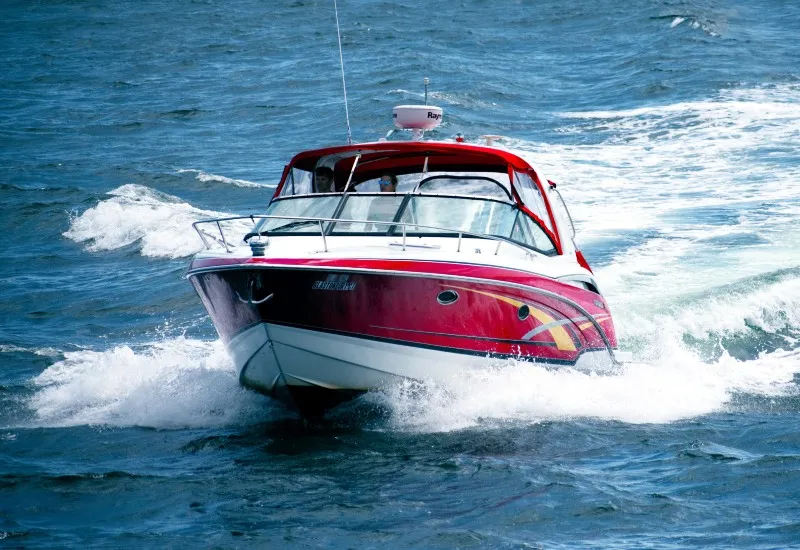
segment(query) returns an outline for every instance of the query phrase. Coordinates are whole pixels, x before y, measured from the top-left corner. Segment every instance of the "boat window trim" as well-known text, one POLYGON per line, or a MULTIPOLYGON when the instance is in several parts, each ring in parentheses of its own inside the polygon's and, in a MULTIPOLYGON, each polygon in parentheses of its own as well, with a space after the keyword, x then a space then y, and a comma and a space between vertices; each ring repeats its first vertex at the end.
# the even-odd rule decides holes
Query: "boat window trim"
MULTIPOLYGON (((486 234, 513 243, 540 254, 547 256, 555 256, 561 254, 550 232, 532 215, 519 205, 495 199, 469 196, 437 195, 415 195, 411 193, 404 193, 404 198, 401 202, 391 223, 399 223, 411 200, 421 197, 437 197, 452 198, 464 200, 476 200, 510 206, 516 212, 511 226, 512 230, 508 237, 500 235, 486 234), (552 246, 551 250, 543 250, 524 242, 511 238, 511 234, 521 215, 527 216, 538 228, 542 230, 552 246)), ((327 222, 323 233, 327 236, 366 236, 397 237, 401 233, 396 225, 386 225, 389 229, 385 232, 364 232, 346 231, 334 233, 333 229, 338 222, 327 222)), ((406 229, 406 236, 412 236, 438 238, 450 238, 457 237, 460 231, 456 229, 441 233, 419 232, 413 232, 406 229)), ((384 196, 388 194, 379 192, 377 193, 367 193, 355 195, 342 193, 342 199, 338 204, 331 218, 334 219, 341 215, 348 197, 384 196)), ((318 233, 302 233, 287 231, 269 231, 270 236, 290 236, 297 237, 318 235, 318 233)), ((277 197, 269 203, 303 197, 319 197, 330 196, 337 193, 328 193, 324 194, 312 194, 277 197)), ((468 236, 467 238, 480 238, 468 236)))
POLYGON ((553 227, 553 232, 556 239, 557 248, 561 254, 562 248, 559 230, 560 228, 556 222, 552 207, 548 196, 539 176, 535 170, 531 168, 528 172, 534 182, 538 187, 543 198, 553 227))
MULTIPOLYGON (((400 204, 392 222, 399 222, 412 199, 422 197, 431 197, 450 198, 466 200, 476 200, 512 206, 517 212, 512 225, 512 232, 520 214, 526 215, 537 227, 543 231, 554 247, 554 252, 543 251, 539 249, 518 241, 513 241, 546 255, 560 255, 561 251, 556 240, 553 235, 543 224, 536 215, 531 212, 523 205, 492 198, 460 195, 432 194, 395 193, 405 195, 405 199, 400 204)), ((386 193, 373 192, 371 193, 351 194, 343 193, 316 193, 300 195, 288 195, 274 198, 270 203, 297 198, 321 197, 341 194, 341 198, 330 218, 338 218, 344 209, 348 197, 386 196, 386 193)), ((397 236, 396 226, 392 225, 387 232, 380 233, 370 232, 342 232, 337 235, 356 236, 360 235, 383 236, 397 236)), ((325 236, 333 235, 336 222, 329 222, 325 229, 325 236)), ((430 236, 452 236, 451 233, 436 234, 432 233, 423 233, 419 235, 430 236)), ((297 235, 302 234, 286 232, 286 234, 297 235)), ((457 229, 452 232, 458 234, 457 229)))
MULTIPOLYGON (((485 180, 494 183, 503 190, 508 197, 509 202, 513 203, 514 201, 510 191, 503 186, 503 184, 494 179, 487 176, 468 176, 446 175, 434 175, 436 176, 431 176, 420 181, 412 193, 419 195, 423 194, 421 189, 423 185, 429 181, 437 179, 476 179, 485 180)), ((469 195, 459 195, 457 196, 468 196, 474 198, 478 198, 477 196, 469 195)), ((427 195, 438 195, 435 193, 423 193, 427 195)), ((489 197, 486 197, 487 199, 494 200, 489 197)))
MULTIPOLYGON (((413 199, 423 197, 435 197, 454 198, 466 200, 477 200, 496 203, 504 205, 509 205, 516 210, 517 213, 512 224, 512 233, 514 225, 517 223, 519 213, 527 216, 537 227, 543 231, 553 247, 553 251, 543 251, 528 244, 517 241, 507 237, 509 241, 513 241, 538 252, 550 256, 560 254, 559 248, 551 232, 545 228, 539 219, 524 208, 517 204, 507 202, 492 198, 476 197, 472 196, 436 195, 429 194, 425 195, 415 194, 408 194, 407 200, 402 203, 398 209, 398 215, 396 215, 393 221, 399 222, 404 214, 409 202, 413 199)), ((458 230, 453 229, 452 233, 435 234, 429 233, 421 233, 418 235, 427 236, 452 236, 453 233, 457 234, 458 230)), ((406 230, 406 235, 417 235, 406 230)), ((389 235, 395 236, 390 230, 389 235)), ((393 225, 392 230, 397 229, 393 225)))

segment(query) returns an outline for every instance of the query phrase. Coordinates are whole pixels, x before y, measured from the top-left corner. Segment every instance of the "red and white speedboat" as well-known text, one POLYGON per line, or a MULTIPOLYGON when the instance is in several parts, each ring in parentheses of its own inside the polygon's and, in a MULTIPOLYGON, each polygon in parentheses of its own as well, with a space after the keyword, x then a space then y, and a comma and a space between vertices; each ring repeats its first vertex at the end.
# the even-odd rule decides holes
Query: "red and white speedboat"
POLYGON ((395 125, 415 131, 411 141, 376 141, 308 151, 296 155, 285 169, 280 184, 263 215, 202 221, 194 224, 207 248, 195 256, 187 273, 235 363, 242 385, 275 397, 307 414, 317 414, 353 396, 404 379, 444 382, 475 368, 486 368, 488 358, 515 358, 548 366, 598 369, 614 365, 617 342, 610 312, 590 268, 574 244, 571 219, 553 184, 523 157, 504 148, 487 145, 421 140, 422 131, 438 124, 442 111, 435 107, 408 106, 395 108, 395 125), (324 179, 332 174, 332 186, 324 179))

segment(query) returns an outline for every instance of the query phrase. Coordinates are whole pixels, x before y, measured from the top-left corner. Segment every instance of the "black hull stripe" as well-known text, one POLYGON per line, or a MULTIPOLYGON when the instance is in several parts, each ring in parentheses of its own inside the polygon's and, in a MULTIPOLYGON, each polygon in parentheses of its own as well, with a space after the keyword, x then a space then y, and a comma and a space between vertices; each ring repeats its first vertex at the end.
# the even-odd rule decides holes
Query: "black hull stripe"
MULTIPOLYGON (((407 332, 430 335, 457 338, 466 338, 472 340, 476 340, 499 343, 506 343, 537 346, 548 347, 556 347, 556 342, 543 342, 518 339, 509 339, 457 334, 410 329, 373 325, 370 327, 403 332, 407 332)), ((403 339, 397 341, 405 342, 403 339)), ((576 348, 580 348, 580 343, 576 348)))

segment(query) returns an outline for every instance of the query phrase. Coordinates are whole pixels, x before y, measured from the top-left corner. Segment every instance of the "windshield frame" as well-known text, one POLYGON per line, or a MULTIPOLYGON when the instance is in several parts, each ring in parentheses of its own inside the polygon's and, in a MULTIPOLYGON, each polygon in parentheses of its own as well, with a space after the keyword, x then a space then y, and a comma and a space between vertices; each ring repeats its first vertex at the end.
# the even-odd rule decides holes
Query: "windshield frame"
MULTIPOLYGON (((554 256, 559 254, 558 249, 550 233, 539 222, 516 203, 497 199, 464 195, 397 193, 365 193, 357 194, 339 192, 341 193, 310 194, 275 197, 268 207, 277 202, 299 198, 342 196, 330 218, 338 221, 323 221, 324 236, 383 237, 397 237, 403 235, 401 220, 411 200, 415 198, 434 197, 443 197, 464 200, 473 200, 496 203, 510 206, 515 214, 509 236, 474 232, 456 229, 438 232, 424 231, 410 231, 406 228, 405 237, 458 238, 460 233, 478 239, 477 235, 486 235, 495 239, 506 241, 546 256, 554 256), (389 229, 383 231, 336 231, 335 226, 340 223, 338 219, 350 197, 383 196, 388 195, 404 195, 403 199, 398 207, 392 220, 378 222, 389 229), (544 250, 527 243, 511 238, 520 216, 524 216, 545 234, 552 247, 552 250, 544 250)), ((319 235, 319 231, 280 231, 280 227, 275 230, 261 232, 270 236, 308 236, 319 235)), ((303 221, 304 216, 299 216, 298 220, 303 221)), ((294 223, 287 219, 286 225, 294 223)), ((342 219, 341 224, 349 221, 342 219)))

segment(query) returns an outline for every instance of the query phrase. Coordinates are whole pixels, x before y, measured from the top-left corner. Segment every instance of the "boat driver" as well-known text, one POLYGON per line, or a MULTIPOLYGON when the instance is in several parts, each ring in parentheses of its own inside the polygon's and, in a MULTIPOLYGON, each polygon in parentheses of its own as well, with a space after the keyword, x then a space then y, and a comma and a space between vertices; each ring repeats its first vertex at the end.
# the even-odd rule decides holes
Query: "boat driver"
POLYGON ((315 184, 317 193, 329 193, 334 191, 333 187, 334 179, 334 173, 332 169, 324 166, 321 166, 315 169, 315 184))

